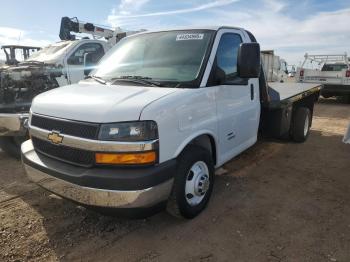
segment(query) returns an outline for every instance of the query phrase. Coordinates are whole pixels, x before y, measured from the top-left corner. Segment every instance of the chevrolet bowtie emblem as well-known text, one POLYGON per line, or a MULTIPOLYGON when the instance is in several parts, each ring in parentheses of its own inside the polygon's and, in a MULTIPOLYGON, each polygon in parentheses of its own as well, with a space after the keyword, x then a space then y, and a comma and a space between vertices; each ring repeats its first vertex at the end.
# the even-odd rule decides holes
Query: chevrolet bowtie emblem
POLYGON ((52 132, 48 134, 48 140, 52 142, 54 144, 61 144, 63 140, 64 137, 62 135, 61 136, 59 132, 53 131, 52 132))

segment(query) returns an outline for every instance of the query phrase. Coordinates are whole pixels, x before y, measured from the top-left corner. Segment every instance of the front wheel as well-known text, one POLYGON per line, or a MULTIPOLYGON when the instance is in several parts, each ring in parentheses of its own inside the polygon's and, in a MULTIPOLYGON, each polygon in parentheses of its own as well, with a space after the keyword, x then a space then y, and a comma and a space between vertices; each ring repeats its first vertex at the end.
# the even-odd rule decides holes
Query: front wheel
POLYGON ((6 136, 1 136, 0 139, 0 148, 7 154, 12 157, 17 158, 15 159, 20 159, 20 150, 21 144, 28 138, 26 137, 22 137, 14 136, 16 137, 6 136))
POLYGON ((176 217, 193 218, 203 211, 209 201, 212 192, 214 181, 214 166, 212 158, 209 152, 200 146, 189 145, 179 157, 177 171, 171 196, 170 196, 167 207, 168 212, 176 217))

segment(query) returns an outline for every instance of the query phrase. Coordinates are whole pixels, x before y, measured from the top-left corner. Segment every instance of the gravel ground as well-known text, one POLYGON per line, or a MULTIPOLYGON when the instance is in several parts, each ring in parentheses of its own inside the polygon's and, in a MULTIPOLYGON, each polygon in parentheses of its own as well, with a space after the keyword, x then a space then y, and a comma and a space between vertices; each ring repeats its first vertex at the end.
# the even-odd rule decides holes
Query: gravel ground
POLYGON ((194 220, 184 221, 173 218, 164 212, 143 220, 129 220, 103 216, 59 198, 39 188, 27 180, 19 162, 8 157, 0 151, 0 261, 299 261, 350 261, 350 145, 342 144, 341 139, 350 121, 350 105, 334 100, 321 100, 316 106, 311 134, 307 142, 303 144, 288 143, 279 141, 262 141, 224 166, 225 172, 217 177, 211 202, 205 212, 194 220))

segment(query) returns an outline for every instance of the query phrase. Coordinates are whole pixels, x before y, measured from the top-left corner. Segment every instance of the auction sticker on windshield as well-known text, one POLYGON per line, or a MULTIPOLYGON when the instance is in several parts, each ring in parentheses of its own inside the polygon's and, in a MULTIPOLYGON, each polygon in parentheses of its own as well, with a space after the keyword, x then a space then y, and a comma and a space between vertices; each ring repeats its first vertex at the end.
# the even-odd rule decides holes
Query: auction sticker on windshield
POLYGON ((189 40, 203 40, 204 34, 178 34, 176 37, 176 41, 189 40))

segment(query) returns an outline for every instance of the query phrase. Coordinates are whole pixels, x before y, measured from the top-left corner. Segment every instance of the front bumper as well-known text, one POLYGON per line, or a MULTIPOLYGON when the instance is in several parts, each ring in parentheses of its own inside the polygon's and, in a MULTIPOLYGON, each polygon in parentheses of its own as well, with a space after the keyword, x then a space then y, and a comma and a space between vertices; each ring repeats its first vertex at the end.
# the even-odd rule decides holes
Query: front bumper
POLYGON ((0 136, 23 136, 27 133, 27 128, 25 127, 25 123, 28 119, 29 115, 28 113, 1 113, 0 116, 0 136))
POLYGON ((170 194, 172 188, 176 162, 175 160, 169 161, 156 167, 138 168, 115 168, 111 167, 107 168, 98 167, 94 168, 85 168, 73 166, 50 158, 37 153, 34 149, 30 139, 22 144, 22 160, 26 173, 30 180, 42 187, 62 197, 84 205, 99 207, 130 209, 139 208, 149 208, 166 201, 170 194))
POLYGON ((339 96, 346 95, 350 95, 350 85, 343 85, 329 84, 325 84, 321 90, 321 94, 324 95, 339 96))

